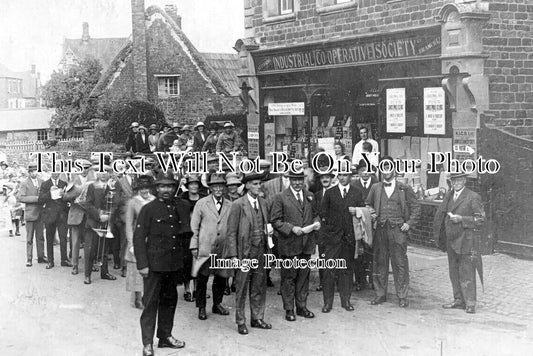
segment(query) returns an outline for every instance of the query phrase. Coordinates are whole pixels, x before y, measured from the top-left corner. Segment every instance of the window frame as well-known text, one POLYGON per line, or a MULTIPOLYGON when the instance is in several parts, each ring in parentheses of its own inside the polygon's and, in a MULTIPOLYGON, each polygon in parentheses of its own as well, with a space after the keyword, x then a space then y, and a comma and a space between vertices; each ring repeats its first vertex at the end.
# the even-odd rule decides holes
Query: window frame
POLYGON ((181 90, 180 86, 181 76, 180 74, 156 74, 155 76, 157 80, 157 90, 158 98, 164 99, 165 98, 179 97, 181 94, 181 90), (171 89, 173 89, 170 82, 172 80, 176 80, 176 84, 175 93, 171 93, 171 89))
POLYGON ((278 0, 278 15, 286 15, 293 14, 294 12, 294 0, 278 0), (290 8, 285 9, 283 8, 284 2, 287 6, 288 5, 290 4, 290 8))
POLYGON ((317 13, 320 15, 334 13, 341 12, 354 9, 357 9, 358 5, 358 1, 354 0, 332 0, 332 3, 327 3, 330 1, 320 0, 316 0, 317 13))
POLYGON ((41 129, 43 130, 37 130, 37 141, 43 141, 48 140, 48 131, 45 129, 41 129))

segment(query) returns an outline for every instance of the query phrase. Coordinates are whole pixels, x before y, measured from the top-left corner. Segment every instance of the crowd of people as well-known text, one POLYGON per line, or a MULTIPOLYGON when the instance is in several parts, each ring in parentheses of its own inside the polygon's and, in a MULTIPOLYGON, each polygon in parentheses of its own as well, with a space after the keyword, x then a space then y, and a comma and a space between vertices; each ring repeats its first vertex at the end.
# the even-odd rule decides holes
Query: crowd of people
MULTIPOLYGON (((347 172, 300 170, 276 176, 270 174, 268 161, 261 160, 261 171, 247 174, 212 172, 203 176, 181 172, 162 172, 155 160, 147 159, 147 172, 140 174, 117 174, 106 164, 102 172, 96 162, 79 160, 84 171, 75 174, 41 173, 31 164, 17 177, 20 181, 6 197, 24 205, 27 247, 26 266, 33 266, 33 240, 37 246, 37 262, 46 264, 47 270, 54 267, 54 237, 59 237, 61 266, 70 267, 74 276, 83 271, 85 285, 93 284, 92 272, 100 272, 100 280, 117 280, 109 265, 126 280, 126 289, 131 292, 131 305, 143 311, 140 320, 144 355, 153 355, 153 339, 157 335, 159 347, 182 348, 186 343, 172 336, 178 284, 184 286, 184 300, 195 303, 200 321, 208 319, 207 299, 211 298, 213 314, 225 316, 231 314, 223 303, 224 296, 235 292, 235 319, 239 335, 248 334, 245 306, 248 298, 252 328, 271 329, 272 325, 265 320, 266 289, 273 284, 263 262, 266 254, 272 253, 279 259, 311 261, 318 248, 318 257, 327 260, 345 260, 345 265, 319 270, 320 283, 315 288, 323 294, 322 313, 329 313, 334 305, 335 289, 339 292, 341 308, 351 313, 354 309, 351 300, 352 290, 374 289, 375 297, 369 304, 378 305, 386 302, 390 262, 399 308, 408 307, 409 271, 407 252, 407 233, 420 220, 420 205, 411 187, 397 178, 395 173, 382 173, 380 182, 362 158, 347 172), (233 268, 242 260, 258 259, 259 264, 251 269, 233 268), (211 297, 206 290, 210 274, 214 274, 211 297), (221 268, 219 261, 233 261, 221 268)), ((483 221, 483 209, 479 196, 465 187, 465 174, 451 175, 451 191, 444 199, 435 222, 441 248, 448 251, 454 301, 443 308, 465 309, 469 313, 475 312, 475 267, 470 256, 474 247, 473 229, 483 221)), ((232 125, 226 125, 216 141, 211 135, 203 135, 203 124, 198 123, 195 136, 185 124, 180 133, 173 131, 178 140, 163 134, 156 140, 134 123, 132 128, 134 152, 141 152, 138 139, 159 150, 160 143, 176 145, 180 150, 206 148, 228 152, 239 149, 232 125)), ((315 318, 307 304, 311 268, 282 263, 279 289, 287 322, 298 318, 315 318)), ((351 162, 337 146, 337 158, 351 162)), ((395 164, 392 157, 382 157, 391 165, 395 164)))

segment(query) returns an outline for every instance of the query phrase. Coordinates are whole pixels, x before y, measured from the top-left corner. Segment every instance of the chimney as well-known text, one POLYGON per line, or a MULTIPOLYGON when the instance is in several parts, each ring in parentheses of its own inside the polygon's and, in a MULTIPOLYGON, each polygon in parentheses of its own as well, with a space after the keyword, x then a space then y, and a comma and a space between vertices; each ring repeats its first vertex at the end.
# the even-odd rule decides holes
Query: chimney
POLYGON ((133 48, 132 52, 133 62, 134 98, 138 100, 142 100, 146 101, 148 99, 147 78, 147 53, 146 38, 145 15, 145 7, 144 0, 131 0, 132 14, 132 34, 133 48))
POLYGON ((88 42, 90 38, 89 33, 89 25, 87 22, 83 22, 82 25, 82 41, 84 42, 88 42))
POLYGON ((166 4, 164 10, 165 8, 165 11, 172 19, 177 25, 181 30, 181 17, 177 12, 177 6, 172 4, 166 4))

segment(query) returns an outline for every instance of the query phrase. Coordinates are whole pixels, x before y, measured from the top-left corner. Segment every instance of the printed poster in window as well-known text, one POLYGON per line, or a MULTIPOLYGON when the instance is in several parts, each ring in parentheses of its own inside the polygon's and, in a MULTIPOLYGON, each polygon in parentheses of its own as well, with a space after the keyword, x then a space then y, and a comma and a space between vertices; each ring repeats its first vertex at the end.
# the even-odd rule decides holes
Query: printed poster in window
POLYGON ((275 124, 273 123, 265 123, 264 126, 265 148, 265 157, 271 157, 270 155, 275 149, 275 141, 276 137, 275 132, 275 124))
POLYGON ((405 133, 406 127, 405 94, 405 88, 392 88, 386 90, 386 131, 389 133, 405 133))
POLYGON ((441 135, 445 135, 445 94, 443 89, 438 87, 432 87, 428 88, 424 88, 424 134, 441 135))

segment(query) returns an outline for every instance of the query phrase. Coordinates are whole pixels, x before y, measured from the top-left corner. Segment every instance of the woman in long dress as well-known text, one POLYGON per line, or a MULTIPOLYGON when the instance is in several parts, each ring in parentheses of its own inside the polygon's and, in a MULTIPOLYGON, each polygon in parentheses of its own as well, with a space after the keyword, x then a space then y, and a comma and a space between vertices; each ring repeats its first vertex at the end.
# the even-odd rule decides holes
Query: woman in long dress
POLYGON ((151 193, 152 184, 151 183, 151 177, 147 176, 140 176, 134 183, 132 188, 136 194, 127 202, 126 211, 126 215, 125 230, 127 242, 127 247, 125 255, 125 260, 127 263, 126 286, 126 290, 132 292, 132 306, 140 309, 144 308, 142 301, 143 283, 143 278, 137 270, 133 247, 133 237, 134 229, 136 225, 136 221, 142 207, 151 201, 156 198, 151 193))

